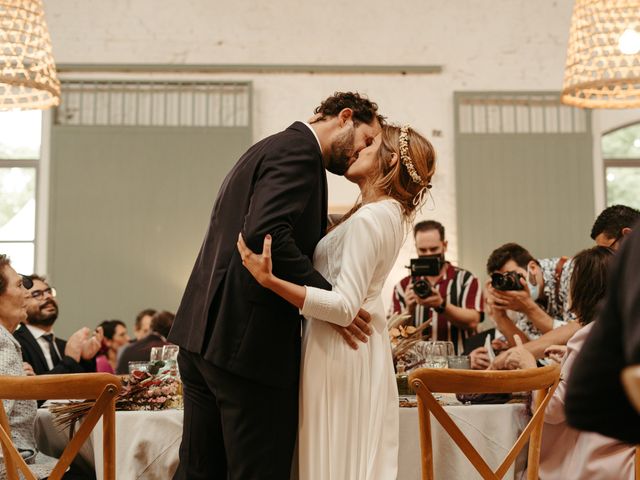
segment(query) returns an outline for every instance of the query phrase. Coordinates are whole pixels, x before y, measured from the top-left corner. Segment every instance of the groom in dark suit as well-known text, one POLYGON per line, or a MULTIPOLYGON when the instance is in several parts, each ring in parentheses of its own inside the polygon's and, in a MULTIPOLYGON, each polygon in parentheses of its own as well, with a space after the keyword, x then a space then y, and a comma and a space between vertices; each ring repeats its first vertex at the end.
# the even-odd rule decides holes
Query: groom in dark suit
MULTIPOLYGON (((264 479, 285 480, 289 478, 297 427, 301 320, 298 310, 276 295, 260 286, 242 265, 235 245, 241 231, 248 246, 260 252, 266 233, 273 237, 272 257, 274 273, 285 280, 331 290, 331 285, 313 268, 312 257, 316 245, 326 231, 327 193, 325 169, 342 176, 357 153, 371 143, 380 130, 383 118, 377 114, 377 105, 355 93, 337 93, 318 106, 310 123, 296 122, 286 129, 255 144, 240 159, 223 182, 213 208, 210 223, 169 336, 169 341, 180 345, 179 367, 184 385, 184 426, 179 467, 173 479, 242 480, 264 479)), ((366 330, 361 319, 355 319, 351 331, 366 330)))

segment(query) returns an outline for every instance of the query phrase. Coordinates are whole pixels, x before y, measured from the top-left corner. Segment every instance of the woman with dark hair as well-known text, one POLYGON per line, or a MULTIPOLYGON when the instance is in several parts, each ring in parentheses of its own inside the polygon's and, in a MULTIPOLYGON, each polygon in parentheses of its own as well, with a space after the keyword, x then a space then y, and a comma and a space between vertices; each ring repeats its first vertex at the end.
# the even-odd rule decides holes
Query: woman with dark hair
POLYGON ((127 330, 126 326, 121 320, 105 320, 98 327, 102 327, 104 335, 102 351, 96 358, 96 372, 115 373, 118 357, 118 351, 129 343, 130 339, 127 330))
MULTIPOLYGON (((598 246, 582 251, 574 257, 570 288, 571 311, 576 315, 578 322, 583 326, 571 338, 565 347, 559 346, 549 347, 544 353, 551 357, 561 356, 561 380, 550 402, 546 408, 540 458, 539 478, 543 480, 588 479, 635 479, 634 469, 635 447, 595 433, 576 430, 567 425, 564 405, 565 401, 567 382, 575 360, 589 333, 597 316, 600 301, 605 297, 608 268, 613 253, 610 248, 598 246)), ((519 351, 506 361, 511 368, 530 368, 536 366, 535 359, 524 347, 513 349, 519 351)))
MULTIPOLYGON (((435 170, 435 152, 429 141, 408 126, 384 126, 371 145, 363 149, 349 164, 345 177, 360 187, 361 199, 318 244, 314 254, 314 268, 334 286, 331 291, 295 284, 278 277, 271 268, 271 236, 265 239, 262 256, 251 253, 240 236, 238 246, 244 265, 262 286, 271 290, 298 308, 307 319, 303 338, 299 406, 299 480, 389 480, 397 477, 399 430, 397 391, 381 290, 408 232, 417 207, 422 203, 435 170), (371 315, 369 340, 353 351, 334 327, 349 327, 361 307, 371 315)), ((274 243, 274 250, 282 247, 274 243)))

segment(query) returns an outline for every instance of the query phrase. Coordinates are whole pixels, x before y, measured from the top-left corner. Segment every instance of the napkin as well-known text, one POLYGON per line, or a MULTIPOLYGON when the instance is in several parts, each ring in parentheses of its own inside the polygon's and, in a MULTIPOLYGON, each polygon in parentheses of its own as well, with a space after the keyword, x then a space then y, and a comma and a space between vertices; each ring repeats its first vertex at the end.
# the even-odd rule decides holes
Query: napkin
POLYGON ((493 362, 496 356, 491 344, 491 334, 490 334, 485 337, 485 342, 484 346, 487 350, 488 355, 491 363, 492 362, 493 362))

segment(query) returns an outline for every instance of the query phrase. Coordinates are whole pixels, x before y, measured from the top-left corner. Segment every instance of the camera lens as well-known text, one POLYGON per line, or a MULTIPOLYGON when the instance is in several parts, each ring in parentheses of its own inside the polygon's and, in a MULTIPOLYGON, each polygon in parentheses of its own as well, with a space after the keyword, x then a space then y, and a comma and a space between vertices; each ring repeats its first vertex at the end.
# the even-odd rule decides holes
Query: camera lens
POLYGON ((426 280, 420 279, 414 282, 413 289, 418 297, 423 299, 429 297, 432 293, 431 286, 426 280))

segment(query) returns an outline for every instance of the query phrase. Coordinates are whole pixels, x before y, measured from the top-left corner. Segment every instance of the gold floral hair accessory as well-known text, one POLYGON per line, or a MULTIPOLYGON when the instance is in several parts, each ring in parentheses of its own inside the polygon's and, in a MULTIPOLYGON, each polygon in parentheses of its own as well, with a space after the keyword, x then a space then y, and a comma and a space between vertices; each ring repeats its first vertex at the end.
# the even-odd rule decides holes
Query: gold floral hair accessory
POLYGON ((408 134, 411 127, 405 123, 400 129, 399 142, 400 160, 407 170, 412 180, 419 185, 427 186, 427 182, 421 178, 415 168, 412 160, 409 154, 409 138, 408 134))

